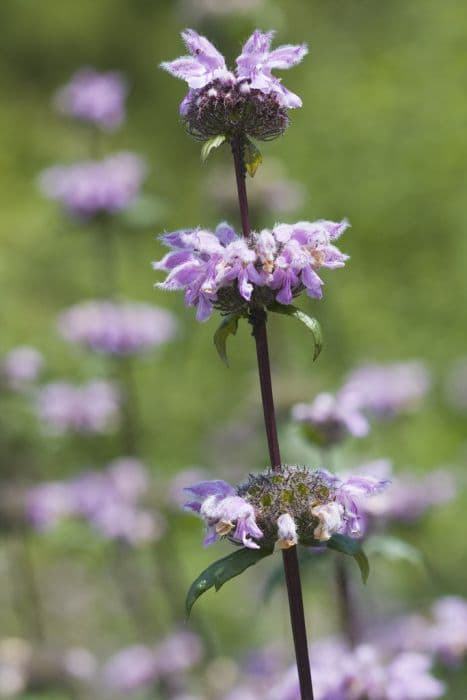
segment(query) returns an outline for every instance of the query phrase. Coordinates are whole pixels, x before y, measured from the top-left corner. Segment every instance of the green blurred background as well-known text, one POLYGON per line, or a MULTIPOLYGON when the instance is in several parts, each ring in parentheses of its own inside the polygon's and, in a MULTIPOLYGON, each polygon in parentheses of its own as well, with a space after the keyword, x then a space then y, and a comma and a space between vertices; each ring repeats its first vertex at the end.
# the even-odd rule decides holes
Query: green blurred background
MULTIPOLYGON (((189 139, 177 117, 185 86, 157 68, 160 62, 183 54, 179 31, 189 25, 209 36, 232 62, 252 28, 277 29, 277 43, 309 42, 311 52, 301 65, 283 76, 288 87, 303 96, 303 108, 293 113, 293 124, 284 137, 262 146, 264 162, 256 177, 266 177, 271 163, 279 160, 286 175, 304 186, 304 203, 292 214, 251 206, 256 229, 283 220, 348 217, 352 225, 339 246, 352 257, 345 269, 327 274, 324 302, 301 301, 302 307, 321 321, 326 344, 315 366, 308 332, 285 318, 271 319, 272 364, 286 461, 303 460, 303 451, 286 424, 292 402, 311 399, 317 391, 337 389, 347 371, 362 360, 424 359, 434 374, 434 388, 423 410, 408 419, 375 428, 369 437, 344 449, 337 458, 344 466, 379 457, 391 457, 397 467, 422 471, 452 464, 462 470, 466 455, 466 421, 445 405, 442 386, 451 363, 465 353, 467 314, 467 251, 465 193, 467 131, 465 127, 467 55, 465 48, 467 5, 451 0, 293 0, 257 2, 250 12, 196 13, 191 4, 159 0, 1 1, 0 11, 2 31, 0 141, 2 207, 0 277, 1 353, 18 344, 35 344, 47 357, 47 378, 83 379, 110 374, 107 362, 66 345, 55 331, 56 314, 73 303, 98 296, 105 267, 96 260, 90 230, 67 220, 37 190, 37 175, 47 165, 90 157, 89 131, 53 113, 52 92, 83 65, 124 71, 131 85, 126 126, 105 140, 104 152, 130 148, 147 158, 151 172, 143 190, 152 201, 151 216, 137 226, 117 218, 117 270, 121 297, 148 301, 173 310, 181 322, 180 338, 138 364, 136 372, 142 421, 140 452, 161 485, 182 468, 198 464, 213 474, 240 476, 267 465, 253 346, 246 324, 230 344, 231 367, 227 370, 217 358, 211 341, 217 320, 198 325, 180 297, 152 289, 156 278, 149 264, 162 255, 156 233, 199 224, 210 227, 227 216, 209 195, 211 170, 230 163, 228 149, 220 149, 202 166, 199 144, 189 139)), ((46 636, 51 645, 84 644, 103 657, 136 638, 114 595, 105 546, 84 528, 72 525, 32 544, 46 616, 46 636)), ((466 593, 467 557, 464 540, 466 496, 403 533, 423 549, 436 569, 436 577, 379 562, 361 599, 368 607, 393 613, 425 604, 440 593, 466 593)), ((2 401, 4 475, 23 470, 47 478, 67 476, 115 457, 119 448, 112 439, 89 441, 44 438, 24 405, 2 401)), ((281 594, 259 608, 260 582, 254 573, 200 603, 198 613, 225 654, 287 634, 287 605, 281 594)), ((171 523, 181 565, 176 575, 182 590, 204 565, 227 550, 221 545, 202 551, 200 523, 180 514, 171 523)), ((335 629, 332 595, 319 577, 307 576, 306 600, 312 635, 335 629)), ((4 636, 21 634, 8 587, 0 582, 0 627, 4 636)), ((154 583, 154 630, 167 624, 166 606, 154 583)), ((150 591, 152 571, 143 552, 137 554, 150 591)), ((462 677, 455 677, 459 687, 445 697, 464 698, 462 677)), ((158 555, 173 570, 172 553, 161 548, 158 555)))

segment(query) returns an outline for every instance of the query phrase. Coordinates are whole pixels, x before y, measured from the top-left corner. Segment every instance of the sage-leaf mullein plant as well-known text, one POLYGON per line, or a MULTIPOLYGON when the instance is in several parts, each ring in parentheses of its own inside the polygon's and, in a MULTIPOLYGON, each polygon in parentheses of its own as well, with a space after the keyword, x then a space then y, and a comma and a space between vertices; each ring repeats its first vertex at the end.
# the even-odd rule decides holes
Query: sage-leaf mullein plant
POLYGON ((209 40, 190 29, 181 33, 189 54, 161 65, 165 70, 188 83, 189 90, 180 106, 180 116, 188 132, 203 142, 202 159, 223 143, 230 144, 235 171, 242 232, 238 234, 227 222, 220 223, 213 232, 199 226, 161 235, 161 240, 170 250, 153 268, 167 273, 166 279, 156 285, 163 290, 184 290, 186 306, 195 306, 197 319, 205 322, 216 309, 222 318, 213 340, 223 360, 227 363, 226 342, 243 318, 251 325, 255 340, 260 386, 271 467, 234 486, 222 480, 203 481, 187 489, 191 497, 185 507, 201 516, 206 525, 205 545, 224 538, 236 547, 234 552, 207 568, 192 584, 186 600, 187 614, 199 596, 212 587, 218 590, 224 583, 275 551, 282 552, 297 666, 302 700, 311 700, 313 696, 297 547, 328 547, 355 557, 365 579, 368 573, 368 563, 359 542, 362 499, 386 486, 386 481, 356 475, 343 481, 322 468, 284 464, 280 453, 274 407, 266 325, 269 312, 287 314, 305 323, 313 335, 315 359, 321 348, 320 324, 291 303, 304 292, 315 301, 322 297, 323 281, 319 274, 320 268, 338 269, 344 266, 348 258, 335 244, 350 224, 325 220, 275 224, 272 228, 256 231, 251 228, 246 187, 246 175, 254 175, 263 157, 252 140, 271 140, 283 134, 289 126, 289 110, 301 107, 301 98, 287 89, 272 70, 292 68, 308 54, 306 45, 286 45, 271 49, 274 33, 255 30, 244 45, 233 72, 228 69, 224 58, 209 40))

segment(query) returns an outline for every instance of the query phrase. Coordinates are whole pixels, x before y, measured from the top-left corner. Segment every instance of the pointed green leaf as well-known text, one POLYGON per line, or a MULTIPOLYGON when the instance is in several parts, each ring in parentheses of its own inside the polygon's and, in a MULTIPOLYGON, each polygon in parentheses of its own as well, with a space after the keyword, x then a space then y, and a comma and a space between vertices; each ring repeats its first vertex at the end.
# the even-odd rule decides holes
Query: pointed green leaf
POLYGON ((309 316, 303 311, 292 305, 283 305, 276 302, 267 308, 268 310, 285 315, 291 316, 302 322, 311 330, 314 341, 314 348, 313 361, 315 361, 321 352, 323 341, 321 328, 319 322, 315 319, 309 316))
POLYGON ((355 559, 359 567, 363 582, 366 583, 369 575, 369 563, 365 553, 363 550, 360 540, 339 534, 335 534, 326 543, 327 547, 352 557, 355 559))
POLYGON ((201 150, 201 159, 204 163, 208 157, 210 153, 213 149, 217 148, 223 144, 226 139, 225 135, 216 135, 204 143, 201 150))
POLYGON ((254 143, 247 139, 245 143, 244 150, 244 160, 246 169, 250 177, 254 177, 257 170, 263 159, 261 153, 254 143))
POLYGON ((229 314, 223 318, 214 335, 213 340, 220 357, 227 367, 229 366, 227 357, 226 344, 228 336, 236 334, 238 327, 238 322, 241 317, 241 314, 229 314))
POLYGON ((199 575, 191 585, 186 598, 185 604, 186 616, 189 617, 192 608, 197 599, 213 586, 217 592, 226 582, 242 573, 248 568, 267 556, 272 554, 272 550, 258 549, 251 549, 246 547, 236 551, 229 555, 213 563, 199 575))
POLYGON ((404 561, 418 567, 423 568, 424 564, 422 553, 417 548, 406 542, 396 537, 384 535, 372 535, 366 542, 366 549, 371 554, 381 555, 391 561, 404 561))

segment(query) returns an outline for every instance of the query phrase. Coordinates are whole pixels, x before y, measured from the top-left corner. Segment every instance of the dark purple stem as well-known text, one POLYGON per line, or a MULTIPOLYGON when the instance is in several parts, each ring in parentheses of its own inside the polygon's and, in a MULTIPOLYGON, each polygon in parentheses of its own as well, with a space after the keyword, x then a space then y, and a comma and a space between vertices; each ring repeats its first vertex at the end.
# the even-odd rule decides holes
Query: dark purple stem
MULTIPOLYGON (((301 700, 313 700, 313 693, 307 639, 300 573, 296 545, 283 551, 283 560, 289 605, 291 624, 300 686, 301 700)), ((255 339, 263 409, 271 466, 276 471, 281 471, 281 457, 278 439, 273 397, 266 324, 267 314, 263 308, 252 311, 249 320, 253 328, 253 335, 255 339)), ((247 238, 251 234, 245 178, 246 174, 243 153, 244 139, 240 136, 233 138, 231 145, 234 161, 243 234, 247 238)))

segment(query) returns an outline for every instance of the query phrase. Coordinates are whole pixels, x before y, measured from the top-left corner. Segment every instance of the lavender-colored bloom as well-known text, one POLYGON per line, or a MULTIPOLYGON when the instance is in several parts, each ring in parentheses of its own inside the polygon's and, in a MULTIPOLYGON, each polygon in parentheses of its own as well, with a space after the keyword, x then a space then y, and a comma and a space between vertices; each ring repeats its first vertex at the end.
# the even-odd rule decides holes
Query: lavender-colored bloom
POLYGON ((308 437, 322 446, 332 446, 343 440, 346 436, 363 437, 368 434, 370 427, 367 419, 362 412, 357 402, 353 400, 353 394, 347 393, 334 395, 327 393, 321 393, 316 396, 312 403, 308 404, 302 403, 296 404, 292 409, 292 418, 304 426, 308 437))
POLYGON ((373 364, 363 365, 349 374, 341 393, 350 392, 357 399, 361 408, 378 417, 391 417, 401 413, 410 412, 417 408, 429 389, 431 384, 430 375, 425 365, 419 361, 409 361, 385 365, 373 364))
MULTIPOLYGON (((390 520, 398 520, 406 522, 412 522, 418 519, 434 506, 445 504, 454 498, 456 494, 456 485, 454 477, 447 470, 439 469, 427 474, 418 475, 406 473, 399 473, 391 476, 391 488, 377 494, 373 497, 365 501, 365 511, 370 517, 390 520)), ((360 467, 359 471, 365 470, 371 474, 371 464, 367 467, 360 467)))
POLYGON ((137 645, 121 650, 108 660, 103 669, 103 684, 116 691, 127 692, 150 686, 159 680, 169 678, 173 675, 181 673, 198 664, 202 657, 203 649, 201 641, 195 634, 184 631, 177 631, 154 646, 137 645))
POLYGON ((437 662, 450 667, 462 664, 467 654, 467 600, 459 596, 445 596, 435 601, 431 608, 430 615, 412 614, 385 622, 370 631, 369 638, 381 648, 385 649, 388 653, 407 652, 413 652, 427 654, 435 658, 437 662))
POLYGON ((39 392, 37 402, 38 413, 45 426, 53 433, 58 434, 68 431, 82 433, 98 433, 107 432, 115 426, 119 413, 120 395, 115 385, 107 381, 95 380, 83 385, 78 386, 65 382, 53 382, 42 387, 39 392))
POLYGON ((189 91, 180 106, 180 113, 189 132, 198 139, 205 140, 217 135, 222 135, 231 141, 235 136, 248 134, 256 139, 269 140, 283 133, 289 124, 287 110, 301 106, 300 98, 285 88, 279 79, 272 75, 272 70, 289 68, 301 61, 307 52, 306 46, 282 46, 270 52, 273 32, 262 33, 257 29, 246 42, 237 61, 236 75, 228 69, 224 58, 206 38, 189 29, 181 33, 190 54, 169 62, 163 62, 160 66, 176 77, 188 82, 189 91))
POLYGON ((157 540, 162 536, 165 529, 165 521, 158 513, 140 508, 139 502, 149 486, 149 479, 146 467, 135 458, 125 457, 112 461, 104 472, 89 471, 67 481, 46 483, 35 487, 29 491, 27 502, 27 514, 32 526, 39 530, 50 529, 66 516, 80 517, 86 520, 104 537, 108 539, 122 540, 134 545, 157 540))
POLYGON ((113 214, 128 208, 135 200, 148 170, 142 158, 131 152, 120 152, 100 160, 86 161, 64 166, 60 165, 49 168, 42 172, 39 182, 41 190, 48 198, 58 201, 70 215, 83 219, 89 219, 99 214, 113 214))
MULTIPOLYGON (((403 652, 387 657, 378 648, 367 644, 361 645, 352 650, 347 649, 343 644, 331 640, 313 645, 310 650, 311 667, 316 700, 434 700, 444 695, 445 686, 431 674, 432 661, 429 656, 417 653, 403 652)), ((292 668, 282 676, 281 681, 275 685, 267 696, 267 700, 299 700, 300 696, 296 669, 292 668)))
POLYGON ((170 62, 165 62, 160 65, 173 75, 186 81, 192 90, 203 88, 216 79, 227 82, 245 83, 249 88, 259 90, 265 94, 274 93, 281 105, 291 108, 302 106, 300 98, 287 90, 271 72, 274 69, 288 69, 300 62, 308 51, 306 45, 291 46, 286 44, 273 51, 269 51, 274 32, 263 33, 257 30, 252 34, 242 48, 242 52, 236 60, 237 66, 237 78, 227 69, 224 57, 217 50, 206 38, 198 34, 189 28, 182 33, 182 37, 190 54, 170 62))
POLYGON ((61 314, 58 321, 59 330, 66 340, 81 344, 94 351, 114 355, 124 356, 153 349, 172 339, 176 332, 176 320, 170 312, 148 304, 132 302, 117 303, 109 301, 90 301, 73 306, 61 314))
POLYGON ((158 663, 158 673, 163 677, 181 673, 195 666, 201 661, 203 654, 203 646, 200 638, 195 634, 186 630, 179 630, 160 642, 157 647, 158 663))
POLYGON ((437 600, 432 608, 433 623, 430 630, 429 637, 431 650, 441 662, 449 666, 460 665, 467 655, 467 600, 458 596, 447 596, 437 600))
POLYGON ((388 483, 371 477, 351 477, 344 480, 322 470, 312 470, 305 467, 283 466, 280 472, 267 471, 257 475, 250 475, 249 479, 234 488, 224 481, 205 481, 186 489, 195 497, 184 506, 201 516, 206 525, 205 546, 225 537, 235 543, 251 548, 283 548, 292 546, 300 542, 307 545, 329 540, 332 535, 339 532, 358 537, 361 533, 362 504, 366 496, 377 492, 388 483))
POLYGON ((361 645, 349 654, 344 665, 345 670, 342 686, 342 699, 357 700, 430 700, 444 696, 445 685, 430 674, 432 662, 429 656, 404 651, 388 661, 382 658, 377 649, 368 645, 361 645), (346 688, 351 688, 351 692, 347 692, 346 688))
POLYGON ((33 347, 25 346, 18 346, 9 352, 3 359, 0 364, 0 375, 9 389, 19 391, 36 381, 44 365, 44 359, 41 353, 33 347))
POLYGON ((58 109, 62 113, 80 120, 92 123, 106 130, 113 130, 121 125, 125 117, 125 101, 128 90, 126 82, 121 74, 117 72, 99 72, 92 68, 82 68, 74 74, 69 82, 58 90, 54 98, 55 103, 58 109))
POLYGON ((27 497, 26 508, 27 516, 33 527, 39 531, 45 531, 52 528, 64 518, 74 514, 75 512, 75 504, 74 499, 68 484, 65 482, 55 481, 57 482, 48 482, 35 487, 30 490, 27 497))
MULTIPOLYGON (((333 490, 335 495, 335 503, 342 507, 343 511, 342 519, 343 523, 337 531, 357 538, 363 534, 365 503, 366 505, 369 496, 374 496, 384 490, 389 484, 389 480, 367 475, 359 476, 355 475, 348 477, 339 477, 331 474, 325 471, 321 471, 322 476, 333 490)), ((330 519, 335 517, 334 513, 331 513, 330 519)))
POLYGON ((118 652, 108 660, 103 669, 103 681, 105 685, 113 690, 119 691, 124 693, 131 692, 140 688, 153 684, 158 678, 158 661, 157 654, 155 649, 142 645, 136 645, 122 650, 118 652))
POLYGON ((266 307, 275 302, 287 305, 304 290, 312 298, 321 298, 323 282, 316 272, 321 267, 335 269, 344 266, 348 257, 339 251, 333 243, 349 226, 345 220, 339 223, 321 220, 314 222, 299 222, 293 225, 278 224, 271 230, 263 230, 258 234, 253 232, 248 239, 238 236, 227 223, 220 224, 214 232, 197 228, 179 231, 162 236, 161 240, 172 249, 163 259, 153 264, 154 269, 168 271, 167 279, 156 286, 166 290, 184 290, 186 306, 197 306, 197 319, 203 321, 208 319, 215 307, 226 313, 232 312, 245 313, 250 303, 266 307))
POLYGON ((257 29, 243 46, 241 55, 236 59, 238 80, 248 80, 249 88, 259 90, 268 94, 272 92, 276 95, 281 104, 288 108, 302 107, 302 102, 299 97, 285 88, 279 79, 272 75, 272 69, 288 69, 299 63, 308 52, 306 45, 284 45, 272 51, 270 49, 274 32, 262 33, 257 29))

